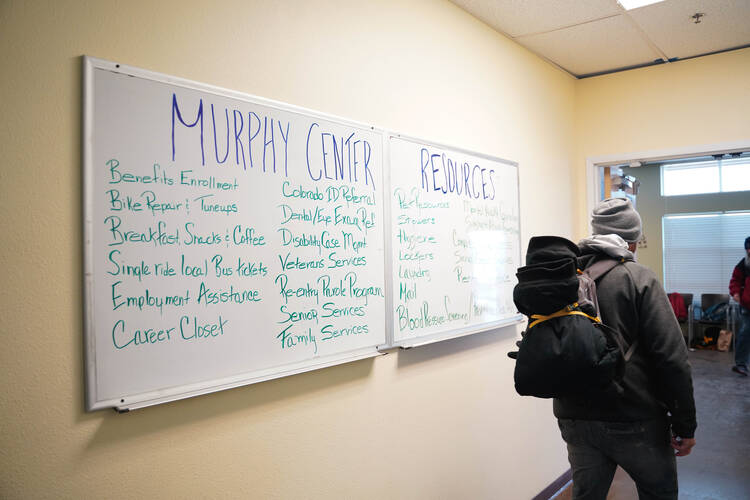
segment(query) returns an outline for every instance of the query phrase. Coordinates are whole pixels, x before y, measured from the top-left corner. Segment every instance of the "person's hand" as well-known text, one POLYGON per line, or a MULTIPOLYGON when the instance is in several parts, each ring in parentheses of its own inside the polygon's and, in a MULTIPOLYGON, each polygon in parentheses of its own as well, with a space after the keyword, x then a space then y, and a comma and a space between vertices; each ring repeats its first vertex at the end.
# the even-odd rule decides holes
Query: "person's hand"
POLYGON ((676 450, 675 456, 686 456, 690 454, 693 446, 696 444, 695 438, 682 438, 678 436, 673 436, 671 440, 671 444, 672 448, 676 450))

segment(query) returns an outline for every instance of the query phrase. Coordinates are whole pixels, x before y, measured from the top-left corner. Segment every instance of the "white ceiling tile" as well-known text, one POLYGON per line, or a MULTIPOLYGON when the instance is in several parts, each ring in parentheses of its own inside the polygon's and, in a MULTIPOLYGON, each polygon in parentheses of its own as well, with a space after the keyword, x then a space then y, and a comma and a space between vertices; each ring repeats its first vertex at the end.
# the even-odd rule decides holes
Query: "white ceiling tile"
POLYGON ((667 0, 663 2, 629 11, 630 15, 654 43, 660 49, 670 58, 676 57, 681 58, 689 57, 750 44, 750 0, 667 0), (704 13, 700 23, 695 24, 691 17, 696 13, 704 13))
POLYGON ((625 14, 547 33, 517 38, 516 41, 534 52, 543 56, 577 76, 650 63, 662 57, 651 48, 625 14))
POLYGON ((541 33, 619 14, 624 10, 613 0, 461 0, 451 0, 452 2, 497 30, 512 37, 541 33))

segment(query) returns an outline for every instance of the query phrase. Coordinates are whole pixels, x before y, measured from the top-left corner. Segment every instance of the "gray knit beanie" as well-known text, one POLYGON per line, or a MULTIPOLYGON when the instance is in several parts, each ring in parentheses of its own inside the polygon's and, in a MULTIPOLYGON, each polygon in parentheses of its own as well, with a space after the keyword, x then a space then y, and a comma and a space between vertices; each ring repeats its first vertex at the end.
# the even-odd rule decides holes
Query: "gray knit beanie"
POLYGON ((629 200, 622 198, 611 198, 601 201, 594 209, 592 215, 592 223, 593 234, 597 235, 616 234, 623 238, 626 242, 633 243, 638 241, 641 236, 641 219, 638 213, 632 206, 629 200))

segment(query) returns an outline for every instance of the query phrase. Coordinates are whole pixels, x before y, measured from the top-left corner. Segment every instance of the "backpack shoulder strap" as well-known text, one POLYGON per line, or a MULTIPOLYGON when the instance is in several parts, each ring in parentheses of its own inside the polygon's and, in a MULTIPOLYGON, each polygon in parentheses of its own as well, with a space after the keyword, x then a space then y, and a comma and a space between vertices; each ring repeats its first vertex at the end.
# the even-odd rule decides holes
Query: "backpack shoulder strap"
POLYGON ((606 258, 598 260, 586 268, 583 272, 587 274, 592 280, 596 281, 616 266, 624 262, 624 260, 618 260, 610 258, 606 258))
MULTIPOLYGON (((595 262, 586 268, 583 272, 587 274, 591 279, 595 281, 603 276, 612 269, 618 265, 624 263, 627 259, 621 259, 619 260, 611 258, 604 258, 595 262)), ((635 339, 624 354, 624 361, 628 362, 634 353, 638 345, 638 339, 635 339)))
POLYGON ((624 356, 624 361, 627 362, 629 361, 638 345, 638 339, 637 339, 633 341, 633 342, 629 347, 627 351, 624 356))

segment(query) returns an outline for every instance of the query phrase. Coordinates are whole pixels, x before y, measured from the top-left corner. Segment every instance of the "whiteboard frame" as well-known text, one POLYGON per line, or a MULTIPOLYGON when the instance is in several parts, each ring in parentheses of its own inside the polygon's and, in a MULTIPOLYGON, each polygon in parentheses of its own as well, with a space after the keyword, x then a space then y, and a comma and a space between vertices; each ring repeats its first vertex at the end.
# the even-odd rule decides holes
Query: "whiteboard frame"
POLYGON ((385 241, 386 253, 386 285, 388 292, 386 299, 386 335, 387 343, 378 348, 382 351, 398 348, 407 349, 484 332, 500 328, 522 324, 526 318, 520 313, 501 320, 486 322, 440 332, 394 341, 395 335, 393 318, 394 310, 393 277, 394 267, 392 247, 393 241, 390 193, 392 189, 390 173, 392 169, 390 153, 391 138, 394 138, 456 152, 507 165, 513 167, 516 171, 517 206, 519 223, 518 250, 518 261, 521 266, 521 227, 520 204, 520 183, 519 166, 517 162, 462 148, 435 142, 386 130, 384 136, 384 150, 386 167, 384 174, 384 181, 387 185, 389 198, 384 206, 386 233, 385 241))
MULTIPOLYGON (((241 92, 89 56, 83 55, 82 99, 83 103, 82 128, 83 192, 82 196, 83 220, 84 319, 85 407, 88 412, 112 407, 121 412, 211 393, 383 355, 377 343, 369 347, 352 350, 258 370, 253 370, 232 376, 134 394, 125 394, 120 397, 102 400, 97 397, 96 333, 94 325, 93 296, 93 259, 94 167, 93 163, 94 101, 94 71, 103 70, 149 80, 269 107, 371 131, 380 135, 383 147, 383 170, 381 174, 384 210, 389 200, 385 196, 385 177, 387 168, 385 130, 372 125, 241 92)), ((386 295, 385 305, 387 309, 388 300, 386 295)), ((385 335, 387 340, 387 324, 385 335)))

